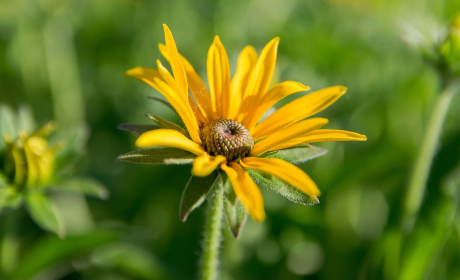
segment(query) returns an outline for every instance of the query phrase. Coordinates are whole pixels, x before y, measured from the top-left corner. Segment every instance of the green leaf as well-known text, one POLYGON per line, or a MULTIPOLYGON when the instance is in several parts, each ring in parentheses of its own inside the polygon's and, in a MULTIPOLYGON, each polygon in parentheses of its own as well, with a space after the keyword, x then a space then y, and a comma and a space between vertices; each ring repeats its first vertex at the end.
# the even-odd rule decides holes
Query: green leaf
POLYGON ((60 236, 64 235, 63 234, 61 227, 56 214, 55 209, 53 205, 51 200, 44 194, 39 192, 31 192, 26 195, 26 200, 27 208, 31 216, 36 223, 42 228, 56 233, 60 236))
POLYGON ((0 138, 1 136, 0 143, 0 149, 4 148, 4 143, 3 139, 4 137, 8 137, 11 141, 15 140, 17 136, 16 123, 16 115, 12 109, 8 106, 2 105, 0 105, 0 138))
POLYGON ((314 205, 319 203, 319 199, 314 200, 309 196, 293 186, 283 181, 278 178, 273 176, 267 175, 258 171, 252 170, 247 170, 250 176, 257 184, 262 185, 273 190, 282 195, 291 201, 305 205, 314 205))
POLYGON ((49 187, 48 189, 54 191, 65 191, 81 193, 87 195, 97 197, 101 199, 107 199, 109 195, 108 190, 98 181, 94 179, 90 178, 75 178, 66 180, 58 184, 59 185, 49 187))
POLYGON ((148 131, 153 130, 160 128, 159 126, 155 125, 141 125, 125 123, 124 124, 120 124, 117 128, 121 130, 123 130, 136 134, 140 135, 141 134, 148 131))
POLYGON ((294 164, 299 164, 326 154, 328 152, 326 149, 306 144, 301 144, 290 148, 284 149, 267 153, 261 157, 272 158, 276 158, 284 160, 294 164))
POLYGON ((157 97, 151 96, 148 97, 148 98, 156 101, 161 103, 166 106, 174 112, 179 116, 179 115, 173 106, 167 101, 163 99, 157 97))
POLYGON ((182 194, 180 205, 180 216, 181 220, 185 222, 189 214, 196 208, 200 206, 205 199, 207 195, 211 189, 215 184, 219 184, 220 180, 221 180, 217 172, 212 172, 211 174, 205 177, 200 177, 192 176, 186 186, 182 194))
POLYGON ((89 128, 85 125, 75 125, 70 128, 66 128, 60 129, 53 134, 50 143, 52 145, 60 145, 61 148, 57 151, 56 158, 57 162, 56 165, 59 169, 59 171, 66 170, 66 168, 72 167, 74 163, 83 156, 86 148, 86 142, 88 138, 89 134, 89 128))
POLYGON ((117 157, 116 162, 127 162, 141 164, 191 164, 196 156, 192 153, 180 149, 172 148, 156 148, 154 149, 146 149, 138 150, 126 153, 121 155, 117 157))
POLYGON ((12 186, 2 186, 4 187, 0 187, 0 212, 6 208, 16 208, 22 203, 23 199, 21 193, 16 190, 17 189, 12 186))
POLYGON ((117 240, 118 238, 113 232, 97 231, 89 234, 73 237, 68 237, 62 240, 55 236, 48 235, 37 242, 35 242, 33 247, 28 253, 19 264, 20 269, 16 269, 13 274, 5 279, 18 280, 31 279, 38 274, 64 261, 68 261, 88 253, 102 245, 117 240))
POLYGON ((145 115, 148 117, 160 126, 161 128, 168 129, 176 130, 183 134, 189 138, 190 138, 190 136, 188 132, 185 129, 178 125, 163 119, 159 117, 147 114, 145 115))
MULTIPOLYGON (((239 237, 242 229, 247 219, 247 214, 245 209, 235 194, 230 182, 225 175, 222 180, 225 180, 224 189, 224 213, 229 227, 234 237, 237 238, 239 237)), ((221 174, 225 174, 223 171, 221 174)))
POLYGON ((100 247, 91 254, 92 263, 103 268, 111 267, 116 273, 123 272, 131 277, 128 279, 170 279, 165 274, 164 270, 151 253, 144 248, 135 246, 129 243, 117 242, 104 245, 105 246, 100 247))
POLYGON ((29 106, 24 105, 19 108, 17 116, 18 126, 18 131, 26 131, 30 133, 31 132, 36 128, 35 123, 32 112, 29 106))

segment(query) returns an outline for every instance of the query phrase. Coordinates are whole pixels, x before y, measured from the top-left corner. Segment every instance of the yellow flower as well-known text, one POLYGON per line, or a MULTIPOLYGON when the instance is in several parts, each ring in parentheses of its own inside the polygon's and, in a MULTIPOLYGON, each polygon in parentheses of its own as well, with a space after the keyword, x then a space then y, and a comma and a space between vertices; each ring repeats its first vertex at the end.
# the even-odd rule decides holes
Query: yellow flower
POLYGON ((182 149, 197 155, 193 164, 192 175, 205 177, 219 167, 227 174, 237 196, 253 220, 260 221, 265 219, 263 199, 260 191, 245 169, 254 169, 275 176, 292 185, 316 200, 320 193, 314 182, 298 167, 281 159, 260 157, 266 152, 279 150, 305 143, 332 141, 366 141, 366 136, 351 132, 339 130, 318 129, 329 122, 324 118, 307 118, 329 106, 347 91, 344 86, 334 86, 314 92, 285 105, 264 120, 260 121, 265 112, 281 99, 293 93, 309 90, 309 87, 293 81, 282 82, 268 90, 275 66, 279 38, 275 38, 266 45, 259 56, 252 46, 245 47, 239 56, 235 74, 231 79, 227 53, 217 35, 209 50, 207 60, 207 68, 209 91, 192 66, 177 50, 172 34, 167 26, 163 24, 166 44, 159 44, 160 51, 171 66, 172 74, 157 60, 157 70, 143 67, 137 67, 127 71, 126 75, 143 81, 159 91, 173 106, 185 124, 190 138, 175 130, 167 129, 158 129, 143 133, 135 143, 140 148, 161 147, 172 147, 182 149))

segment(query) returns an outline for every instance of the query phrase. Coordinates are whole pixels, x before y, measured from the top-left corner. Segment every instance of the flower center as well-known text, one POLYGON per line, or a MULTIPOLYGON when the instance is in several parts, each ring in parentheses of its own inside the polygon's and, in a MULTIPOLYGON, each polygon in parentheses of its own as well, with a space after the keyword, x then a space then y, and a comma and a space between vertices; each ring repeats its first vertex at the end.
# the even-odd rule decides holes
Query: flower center
POLYGON ((254 146, 254 141, 248 130, 242 125, 236 121, 225 119, 220 119, 204 126, 200 131, 201 139, 203 143, 203 147, 207 152, 209 154, 214 156, 221 155, 225 156, 228 161, 237 161, 249 155, 254 146))

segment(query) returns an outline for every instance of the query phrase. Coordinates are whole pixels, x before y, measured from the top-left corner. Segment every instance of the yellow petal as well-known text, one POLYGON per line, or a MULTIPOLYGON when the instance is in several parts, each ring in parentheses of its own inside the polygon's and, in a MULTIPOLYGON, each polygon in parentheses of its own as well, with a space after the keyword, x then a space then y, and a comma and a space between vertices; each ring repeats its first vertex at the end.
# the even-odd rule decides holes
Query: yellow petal
POLYGON ((270 108, 277 102, 283 98, 289 95, 297 92, 309 90, 311 88, 298 82, 290 81, 286 81, 276 85, 272 88, 260 98, 257 103, 254 107, 254 111, 248 118, 247 122, 248 124, 247 129, 252 130, 254 126, 260 119, 266 111, 270 108))
POLYGON ((162 64, 160 60, 157 60, 157 67, 158 71, 163 79, 176 93, 179 96, 187 98, 188 94, 188 92, 186 92, 182 91, 176 81, 170 73, 162 64))
POLYGON ((148 84, 154 88, 158 91, 161 92, 159 88, 154 84, 153 80, 156 78, 163 80, 163 79, 160 73, 156 70, 151 68, 143 67, 136 67, 127 71, 123 76, 135 78, 144 82, 148 84))
POLYGON ((273 148, 273 150, 283 149, 297 145, 303 143, 327 142, 330 141, 367 141, 367 136, 363 135, 353 132, 341 130, 319 129, 321 130, 315 130, 307 134, 307 135, 290 140, 273 148))
POLYGON ((148 131, 140 135, 136 142, 136 146, 142 148, 165 147, 177 148, 188 151, 195 154, 199 156, 207 154, 201 146, 189 139, 184 135, 176 130, 166 129, 155 129, 157 130, 148 131))
POLYGON ((157 60, 158 71, 161 75, 165 82, 175 91, 177 95, 183 97, 187 99, 189 104, 196 119, 200 122, 207 122, 206 120, 201 113, 200 110, 197 110, 197 106, 194 101, 188 93, 189 92, 182 92, 182 91, 179 87, 176 81, 165 67, 161 64, 160 60, 157 60))
POLYGON ((252 134, 255 139, 260 139, 268 136, 294 123, 306 118, 323 110, 333 103, 346 92, 347 88, 342 86, 335 86, 327 88, 309 94, 303 97, 297 99, 280 108, 267 118, 257 125, 254 129, 252 134))
POLYGON ((208 52, 207 67, 208 81, 213 111, 217 113, 218 117, 226 119, 228 114, 228 108, 230 96, 230 73, 227 54, 218 36, 216 36, 208 52))
POLYGON ((228 119, 236 119, 238 115, 244 93, 248 85, 256 64, 257 60, 257 54, 255 49, 251 46, 246 46, 239 55, 237 63, 237 67, 234 75, 231 81, 231 105, 229 108, 229 112, 228 119))
MULTIPOLYGON (((188 85, 193 96, 197 104, 199 109, 203 115, 207 122, 211 122, 216 119, 213 115, 210 96, 206 87, 202 80, 188 60, 180 54, 179 54, 186 73, 188 85)), ((167 48, 164 44, 159 44, 160 51, 165 58, 165 59, 169 61, 169 54, 167 48)))
POLYGON ((204 155, 196 157, 193 163, 192 174, 192 175, 200 177, 205 177, 212 173, 222 162, 226 161, 226 157, 219 155, 215 157, 207 154, 204 155))
POLYGON ((322 126, 328 123, 328 120, 324 118, 311 118, 295 124, 278 132, 273 134, 267 138, 256 143, 253 150, 251 152, 251 156, 258 156, 262 154, 267 151, 273 150, 273 148, 281 144, 297 137, 305 135, 309 132, 322 126))
POLYGON ((264 48, 261 53, 258 59, 252 76, 248 86, 244 94, 242 102, 242 106, 241 110, 243 114, 240 116, 238 121, 242 124, 247 127, 246 119, 248 120, 247 116, 251 114, 257 101, 266 91, 268 87, 272 77, 275 66, 276 60, 277 49, 279 41, 278 36, 269 42, 264 48))
POLYGON ((187 99, 179 95, 167 84, 164 81, 154 77, 154 82, 156 86, 160 89, 160 91, 175 109, 181 118, 185 125, 193 141, 201 145, 201 140, 199 134, 199 128, 197 122, 187 99))
POLYGON ((316 185, 310 177, 298 167, 281 159, 263 158, 247 157, 242 159, 240 163, 244 168, 249 169, 255 169, 274 176, 279 178, 284 181, 292 185, 311 197, 314 201, 320 194, 320 192, 316 185))
POLYGON ((163 24, 165 35, 165 40, 169 55, 171 67, 174 75, 174 77, 182 92, 188 93, 187 81, 185 71, 178 53, 176 45, 171 32, 165 23, 163 24))
POLYGON ((266 217, 264 209, 263 197, 258 187, 250 177, 248 173, 242 169, 240 165, 234 162, 230 162, 228 165, 224 163, 221 164, 221 168, 227 175, 237 196, 246 210, 253 220, 257 222, 265 220, 266 217))

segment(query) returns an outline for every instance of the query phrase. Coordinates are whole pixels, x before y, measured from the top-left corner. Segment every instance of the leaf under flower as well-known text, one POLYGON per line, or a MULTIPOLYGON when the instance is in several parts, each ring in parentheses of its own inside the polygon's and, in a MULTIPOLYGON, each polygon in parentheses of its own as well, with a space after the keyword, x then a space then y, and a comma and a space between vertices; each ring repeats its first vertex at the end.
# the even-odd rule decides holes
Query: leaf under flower
POLYGON ((285 197, 289 200, 293 202, 305 205, 314 205, 319 203, 318 198, 312 198, 298 189, 291 185, 283 181, 276 177, 264 174, 264 173, 254 170, 247 170, 250 176, 258 185, 262 185, 275 191, 285 197))
POLYGON ((328 151, 325 149, 320 147, 314 146, 307 144, 302 144, 289 148, 275 151, 271 151, 264 154, 260 157, 272 158, 276 158, 284 160, 291 163, 296 164, 302 163, 315 158, 325 155, 328 151))
POLYGON ((240 236, 242 228, 243 228, 245 223, 247 219, 247 213, 244 207, 239 200, 234 192, 232 187, 224 172, 219 172, 222 176, 224 183, 224 212, 226 219, 228 225, 234 237, 237 238, 240 236))
POLYGON ((173 148, 155 148, 151 149, 143 149, 129 152, 121 155, 117 157, 116 162, 127 162, 141 164, 151 164, 155 165, 162 164, 192 164, 196 156, 196 155, 187 151, 179 149, 173 148))
POLYGON ((180 218, 184 223, 191 212, 202 204, 209 192, 213 186, 217 187, 221 187, 221 179, 217 172, 212 172, 209 176, 203 177, 192 176, 188 182, 182 194, 180 205, 180 218))
POLYGON ((160 126, 161 128, 168 129, 176 130, 183 134, 187 137, 190 138, 190 136, 188 132, 185 129, 178 125, 163 119, 157 116, 146 114, 147 118, 148 117, 160 126))
POLYGON ((121 130, 124 130, 135 134, 140 135, 145 132, 156 129, 158 129, 161 127, 157 125, 141 125, 125 123, 124 124, 120 124, 117 128, 121 130))

